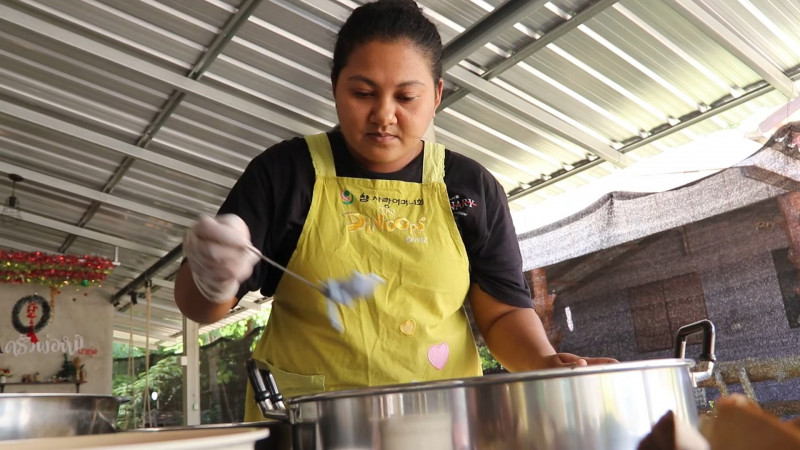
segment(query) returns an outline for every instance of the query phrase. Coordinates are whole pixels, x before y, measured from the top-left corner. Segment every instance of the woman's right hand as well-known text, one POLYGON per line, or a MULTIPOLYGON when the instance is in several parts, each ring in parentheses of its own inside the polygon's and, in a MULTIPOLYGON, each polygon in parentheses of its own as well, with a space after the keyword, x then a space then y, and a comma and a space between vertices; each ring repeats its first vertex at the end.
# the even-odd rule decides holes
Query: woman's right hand
POLYGON ((182 246, 191 270, 193 280, 200 294, 210 301, 217 303, 225 303, 234 298, 239 288, 240 283, 250 277, 254 266, 260 259, 246 247, 250 244, 250 232, 244 221, 238 216, 231 214, 226 214, 215 217, 202 217, 187 232, 182 246))
POLYGON ((569 353, 556 353, 543 358, 543 363, 546 368, 579 367, 591 365, 610 364, 619 363, 616 359, 604 357, 583 357, 569 353))

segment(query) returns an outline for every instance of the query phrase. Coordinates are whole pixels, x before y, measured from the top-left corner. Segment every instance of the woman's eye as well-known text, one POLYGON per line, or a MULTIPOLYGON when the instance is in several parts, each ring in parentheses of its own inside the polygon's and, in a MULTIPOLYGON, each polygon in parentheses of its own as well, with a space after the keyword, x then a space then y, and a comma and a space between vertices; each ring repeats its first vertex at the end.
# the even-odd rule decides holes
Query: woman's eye
POLYGON ((404 102, 408 102, 412 101, 417 97, 409 96, 399 96, 398 99, 399 101, 404 102))
POLYGON ((372 96, 372 93, 367 91, 353 91, 353 95, 358 98, 366 98, 372 96))

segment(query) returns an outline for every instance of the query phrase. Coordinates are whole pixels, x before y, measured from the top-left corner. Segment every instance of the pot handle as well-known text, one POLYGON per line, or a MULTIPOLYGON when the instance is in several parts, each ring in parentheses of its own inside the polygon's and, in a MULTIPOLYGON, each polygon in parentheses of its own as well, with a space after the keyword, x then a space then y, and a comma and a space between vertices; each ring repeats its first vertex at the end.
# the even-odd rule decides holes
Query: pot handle
POLYGON ((675 343, 675 358, 685 359, 686 341, 689 336, 698 332, 703 332, 702 348, 702 352, 698 358, 698 362, 708 362, 706 370, 691 373, 693 385, 695 388, 697 383, 711 378, 716 360, 714 351, 715 347, 715 328, 712 322, 708 318, 700 321, 683 326, 678 330, 675 343))
POLYGON ((268 369, 259 369, 257 362, 250 358, 246 363, 248 378, 254 393, 254 398, 262 413, 265 418, 275 419, 289 422, 289 413, 278 389, 273 376, 268 369))

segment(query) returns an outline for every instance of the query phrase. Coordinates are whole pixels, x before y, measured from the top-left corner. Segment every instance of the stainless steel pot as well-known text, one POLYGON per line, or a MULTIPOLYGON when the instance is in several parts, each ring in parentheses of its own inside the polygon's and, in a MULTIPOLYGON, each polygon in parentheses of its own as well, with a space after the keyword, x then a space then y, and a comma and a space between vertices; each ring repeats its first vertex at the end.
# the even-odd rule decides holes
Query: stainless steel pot
POLYGON ((250 379, 265 418, 280 418, 292 424, 293 449, 553 449, 602 449, 615 450, 634 449, 659 418, 671 410, 678 419, 695 426, 698 416, 693 387, 697 382, 710 377, 714 362, 714 328, 710 321, 701 321, 680 329, 676 342, 676 358, 567 369, 555 369, 435 382, 430 382, 315 394, 288 399, 285 406, 270 374, 249 364, 250 379), (700 330, 704 335, 702 359, 709 364, 704 372, 690 372, 694 362, 683 358, 687 336, 700 330))
POLYGON ((0 440, 24 439, 46 437, 56 437, 108 433, 117 431, 116 422, 120 404, 130 401, 123 397, 86 394, 13 393, 11 394, 0 394, 0 440))

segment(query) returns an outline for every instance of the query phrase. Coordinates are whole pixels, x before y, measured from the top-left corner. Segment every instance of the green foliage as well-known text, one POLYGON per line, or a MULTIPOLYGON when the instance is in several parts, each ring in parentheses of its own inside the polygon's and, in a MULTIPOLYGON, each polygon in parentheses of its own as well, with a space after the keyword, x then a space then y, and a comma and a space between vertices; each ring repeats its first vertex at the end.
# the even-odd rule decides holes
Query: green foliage
MULTIPOLYGON (((144 427, 142 410, 146 405, 145 400, 153 390, 159 393, 157 404, 151 401, 150 409, 168 412, 182 411, 182 369, 179 363, 179 356, 183 351, 183 344, 177 344, 150 351, 149 392, 145 393, 145 350, 137 347, 131 348, 124 344, 114 343, 113 348, 114 361, 113 395, 128 397, 132 401, 121 405, 118 420, 118 427, 123 430, 144 427), (136 374, 132 377, 127 374, 129 370, 136 374)), ((261 331, 268 320, 270 309, 246 319, 233 323, 199 337, 200 347, 205 347, 201 352, 201 388, 204 394, 211 390, 211 383, 222 388, 229 384, 238 388, 245 386, 247 382, 243 367, 258 338, 253 339, 248 351, 246 342, 241 352, 219 351, 222 347, 217 348, 214 358, 215 367, 211 366, 211 370, 216 372, 209 377, 207 361, 213 343, 221 339, 236 341, 241 340, 251 330, 261 326, 261 331)), ((204 401, 203 406, 204 422, 219 421, 221 406, 204 401)))
POLYGON ((271 306, 265 310, 248 318, 225 326, 200 336, 200 345, 205 345, 214 342, 219 339, 224 338, 235 340, 241 339, 252 329, 265 326, 268 321, 271 311, 271 306))
POLYGON ((113 395, 128 397, 131 401, 120 406, 118 421, 118 426, 122 429, 130 429, 142 427, 142 412, 146 405, 146 400, 153 391, 158 392, 158 404, 150 401, 150 409, 168 409, 175 409, 180 410, 182 370, 179 361, 179 355, 150 355, 161 358, 151 367, 147 373, 140 373, 133 379, 126 374, 118 374, 113 377, 113 395), (177 409, 173 403, 178 403, 177 409), (145 375, 149 373, 149 380, 145 375))
MULTIPOLYGON (((132 348, 127 345, 115 342, 112 345, 112 350, 113 358, 116 359, 126 358, 129 357, 129 351, 132 348)), ((131 356, 136 357, 144 356, 144 352, 142 348, 134 347, 132 349, 133 355, 131 356)))
POLYGON ((163 354, 173 354, 178 355, 183 354, 183 345, 182 341, 177 343, 169 346, 159 346, 158 353, 163 354))
POLYGON ((478 351, 481 363, 482 369, 485 371, 493 369, 499 369, 500 365, 492 355, 489 350, 487 346, 479 346, 478 351))

